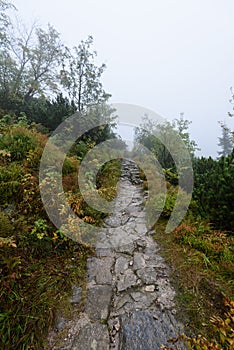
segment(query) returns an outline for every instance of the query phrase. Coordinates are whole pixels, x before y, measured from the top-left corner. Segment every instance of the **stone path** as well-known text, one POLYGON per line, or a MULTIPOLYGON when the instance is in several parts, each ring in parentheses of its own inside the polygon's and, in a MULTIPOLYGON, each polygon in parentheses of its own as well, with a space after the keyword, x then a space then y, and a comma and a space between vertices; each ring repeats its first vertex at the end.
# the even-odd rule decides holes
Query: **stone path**
POLYGON ((89 350, 107 350, 111 349, 126 350, 156 350, 161 348, 161 344, 166 345, 168 339, 175 337, 182 332, 182 326, 175 320, 176 312, 174 302, 175 292, 169 281, 170 270, 159 253, 159 246, 152 238, 145 225, 145 214, 143 205, 144 199, 137 168, 134 163, 126 160, 123 163, 123 169, 113 214, 106 219, 105 224, 108 233, 98 245, 96 249, 96 256, 89 259, 87 265, 88 281, 84 308, 84 312, 76 322, 70 325, 68 335, 63 344, 52 349, 89 350))

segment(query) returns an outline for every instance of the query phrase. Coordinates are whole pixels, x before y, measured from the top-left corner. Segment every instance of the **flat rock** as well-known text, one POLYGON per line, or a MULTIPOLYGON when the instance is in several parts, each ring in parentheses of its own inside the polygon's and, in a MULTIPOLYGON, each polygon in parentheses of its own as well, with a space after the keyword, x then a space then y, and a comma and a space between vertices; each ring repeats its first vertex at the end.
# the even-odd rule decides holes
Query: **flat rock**
POLYGON ((108 247, 101 248, 100 246, 100 248, 96 248, 96 255, 101 258, 104 257, 114 257, 114 253, 112 249, 111 249, 108 244, 108 247))
POLYGON ((146 266, 146 262, 144 256, 144 254, 143 253, 135 252, 134 255, 134 262, 133 266, 134 270, 138 270, 144 268, 146 266))
POLYGON ((112 315, 111 313, 111 317, 119 315, 123 313, 124 307, 126 307, 126 305, 133 305, 133 301, 130 295, 128 294, 124 295, 121 295, 115 298, 114 305, 114 309, 112 315))
POLYGON ((72 287, 73 293, 73 294, 69 301, 70 301, 71 304, 75 304, 80 302, 82 298, 82 288, 75 286, 72 287))
POLYGON ((115 265, 115 271, 116 275, 122 274, 128 269, 129 265, 129 259, 125 258, 127 257, 119 256, 121 257, 117 258, 115 265))
POLYGON ((119 276, 119 278, 117 282, 117 288, 118 292, 120 292, 126 290, 131 287, 137 284, 137 278, 133 271, 129 269, 129 270, 126 271, 125 274, 119 276))
POLYGON ((133 310, 144 310, 149 308, 153 302, 157 297, 156 295, 152 293, 136 292, 132 292, 131 295, 134 301, 135 301, 133 310))
POLYGON ((169 343, 167 342, 170 338, 178 336, 181 330, 175 326, 176 323, 171 315, 166 313, 157 314, 157 319, 155 318, 155 314, 145 311, 137 311, 139 312, 134 312, 130 315, 122 315, 120 318, 120 324, 121 324, 119 336, 119 350, 157 350, 161 349, 162 344, 169 346, 169 343))
POLYGON ((107 326, 99 323, 100 322, 96 322, 94 323, 90 323, 84 326, 80 331, 73 342, 71 349, 72 350, 109 350, 109 335, 108 331, 107 326))
POLYGON ((105 285, 101 286, 97 285, 99 286, 94 286, 87 291, 87 298, 85 304, 86 311, 90 318, 96 320, 106 320, 108 316, 109 310, 110 301, 111 301, 112 290, 111 286, 105 285))
POLYGON ((152 284, 157 282, 157 274, 155 268, 151 267, 147 267, 140 269, 136 272, 138 277, 142 280, 142 282, 148 285, 152 284))
POLYGON ((87 265, 89 280, 95 280, 96 283, 100 285, 105 284, 107 284, 111 285, 112 281, 112 277, 111 270, 114 260, 115 259, 108 257, 106 257, 101 259, 97 258, 93 258, 89 259, 87 265))

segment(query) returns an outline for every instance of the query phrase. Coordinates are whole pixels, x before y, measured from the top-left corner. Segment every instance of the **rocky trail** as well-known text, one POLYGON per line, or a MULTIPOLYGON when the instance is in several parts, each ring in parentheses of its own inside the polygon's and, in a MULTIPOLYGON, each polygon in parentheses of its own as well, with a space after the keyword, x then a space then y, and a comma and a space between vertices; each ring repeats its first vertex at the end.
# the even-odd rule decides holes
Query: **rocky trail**
MULTIPOLYGON (((131 161, 123 160, 122 175, 119 183, 118 192, 113 213, 105 221, 105 227, 108 233, 96 247, 96 255, 88 259, 87 266, 88 284, 85 292, 84 311, 80 314, 78 319, 68 322, 63 327, 61 319, 57 331, 63 335, 63 340, 58 345, 51 336, 51 349, 72 350, 155 350, 160 349, 162 344, 168 345, 167 340, 177 336, 183 331, 182 326, 176 319, 176 311, 174 302, 175 292, 169 281, 170 270, 160 254, 160 250, 158 245, 151 236, 151 232, 147 232, 144 207, 143 205, 144 199, 141 182, 136 165, 131 161)), ((78 302, 81 297, 82 291, 78 288, 74 288, 74 294, 72 302, 78 302)))

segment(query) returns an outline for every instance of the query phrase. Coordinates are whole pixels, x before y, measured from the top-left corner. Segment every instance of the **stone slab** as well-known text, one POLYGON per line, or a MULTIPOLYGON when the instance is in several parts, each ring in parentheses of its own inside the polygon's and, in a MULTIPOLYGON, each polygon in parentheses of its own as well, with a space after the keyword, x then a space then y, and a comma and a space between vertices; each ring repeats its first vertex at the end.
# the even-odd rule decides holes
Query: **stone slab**
POLYGON ((98 285, 94 286, 87 291, 87 298, 85 302, 85 309, 90 318, 90 319, 97 320, 106 320, 108 316, 110 303, 112 294, 112 290, 111 286, 105 285, 102 286, 98 285))
POLYGON ((83 327, 75 338, 72 345, 71 350, 109 350, 109 335, 108 331, 107 326, 99 323, 100 322, 96 322, 94 323, 90 323, 86 325, 83 327))

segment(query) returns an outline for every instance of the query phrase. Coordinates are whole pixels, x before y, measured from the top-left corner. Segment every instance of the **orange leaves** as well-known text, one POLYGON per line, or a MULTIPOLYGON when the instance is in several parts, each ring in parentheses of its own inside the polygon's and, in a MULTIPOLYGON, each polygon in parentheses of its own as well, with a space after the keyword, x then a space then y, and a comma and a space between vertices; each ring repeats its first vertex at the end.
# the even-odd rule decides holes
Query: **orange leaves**
POLYGON ((17 246, 14 239, 11 237, 5 237, 7 238, 0 237, 0 248, 4 247, 8 247, 17 248, 17 246))

